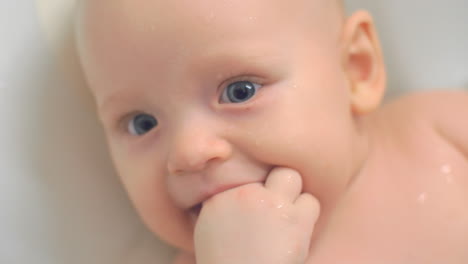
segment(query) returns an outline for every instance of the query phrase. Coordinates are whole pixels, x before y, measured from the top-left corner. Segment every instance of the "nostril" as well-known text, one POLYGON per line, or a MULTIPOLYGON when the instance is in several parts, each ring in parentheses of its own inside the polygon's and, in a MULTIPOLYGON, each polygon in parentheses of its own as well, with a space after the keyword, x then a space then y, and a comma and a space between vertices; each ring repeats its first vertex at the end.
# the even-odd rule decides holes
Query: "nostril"
POLYGON ((167 168, 170 175, 182 176, 188 174, 194 174, 198 172, 200 172, 204 170, 207 162, 202 160, 185 160, 179 159, 176 161, 168 163, 167 168))
POLYGON ((232 150, 230 144, 219 138, 212 138, 214 135, 198 137, 192 135, 189 140, 178 140, 175 146, 171 147, 167 157, 166 166, 170 174, 176 175, 191 174, 204 171, 211 163, 215 163, 218 161, 225 161, 230 157, 232 150))

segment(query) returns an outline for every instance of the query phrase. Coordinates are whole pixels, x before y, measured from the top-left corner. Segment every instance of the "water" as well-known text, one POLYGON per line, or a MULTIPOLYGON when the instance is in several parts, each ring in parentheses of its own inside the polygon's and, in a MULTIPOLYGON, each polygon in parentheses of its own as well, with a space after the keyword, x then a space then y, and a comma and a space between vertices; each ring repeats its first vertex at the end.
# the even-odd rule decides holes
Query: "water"
POLYGON ((440 171, 445 178, 445 182, 448 184, 452 184, 453 183, 453 179, 452 168, 449 164, 444 164, 446 165, 441 166, 440 171))
POLYGON ((426 201, 428 197, 427 193, 426 192, 422 192, 424 193, 421 193, 418 197, 417 201, 421 204, 424 204, 426 201))

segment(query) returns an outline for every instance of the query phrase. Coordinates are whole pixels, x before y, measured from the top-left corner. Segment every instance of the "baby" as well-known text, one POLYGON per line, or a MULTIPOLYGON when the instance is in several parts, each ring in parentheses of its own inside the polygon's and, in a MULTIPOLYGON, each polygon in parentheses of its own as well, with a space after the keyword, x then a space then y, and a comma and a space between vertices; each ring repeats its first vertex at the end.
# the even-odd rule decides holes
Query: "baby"
POLYGON ((233 263, 391 264, 468 263, 468 92, 434 92, 409 95, 379 107, 386 87, 386 75, 380 46, 371 16, 363 10, 345 17, 340 1, 335 0, 81 0, 77 22, 77 42, 85 74, 96 100, 99 116, 104 126, 113 160, 123 183, 135 207, 150 230, 181 251, 174 263, 220 264, 233 263))

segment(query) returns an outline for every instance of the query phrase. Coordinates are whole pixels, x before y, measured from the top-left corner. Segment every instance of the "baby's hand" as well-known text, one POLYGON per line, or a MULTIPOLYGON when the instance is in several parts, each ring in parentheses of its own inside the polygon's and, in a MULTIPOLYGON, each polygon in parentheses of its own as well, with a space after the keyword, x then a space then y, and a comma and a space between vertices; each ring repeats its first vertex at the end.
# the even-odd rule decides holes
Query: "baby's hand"
POLYGON ((302 186, 301 176, 296 171, 286 168, 275 168, 270 173, 264 185, 258 183, 244 185, 216 195, 204 203, 202 210, 195 228, 195 248, 197 264, 273 264, 277 263, 286 264, 303 264, 308 256, 310 242, 314 226, 319 214, 319 203, 312 195, 305 193, 301 194, 302 186))

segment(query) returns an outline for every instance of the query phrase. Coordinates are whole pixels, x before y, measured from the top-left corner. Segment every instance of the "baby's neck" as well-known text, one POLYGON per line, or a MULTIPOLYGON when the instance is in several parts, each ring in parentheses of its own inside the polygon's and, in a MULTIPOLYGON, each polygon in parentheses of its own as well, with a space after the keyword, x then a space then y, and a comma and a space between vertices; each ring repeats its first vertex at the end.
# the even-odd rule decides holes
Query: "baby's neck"
POLYGON ((358 179, 362 172, 366 167, 368 163, 371 156, 376 149, 376 144, 375 144, 377 135, 376 131, 370 124, 370 117, 359 117, 355 119, 355 135, 353 141, 353 155, 351 156, 352 162, 352 166, 345 191, 350 188, 353 184, 358 179))
POLYGON ((342 200, 345 199, 350 190, 361 180, 361 176, 367 174, 365 173, 379 149, 377 142, 378 135, 377 130, 372 127, 371 115, 364 117, 360 117, 355 119, 355 131, 353 139, 352 153, 351 157, 352 161, 348 176, 346 174, 347 180, 346 184, 337 195, 330 200, 327 200, 325 204, 321 204, 321 211, 319 219, 315 226, 315 230, 312 239, 312 243, 318 238, 319 238, 326 227, 330 217, 333 213, 335 209, 342 200))

